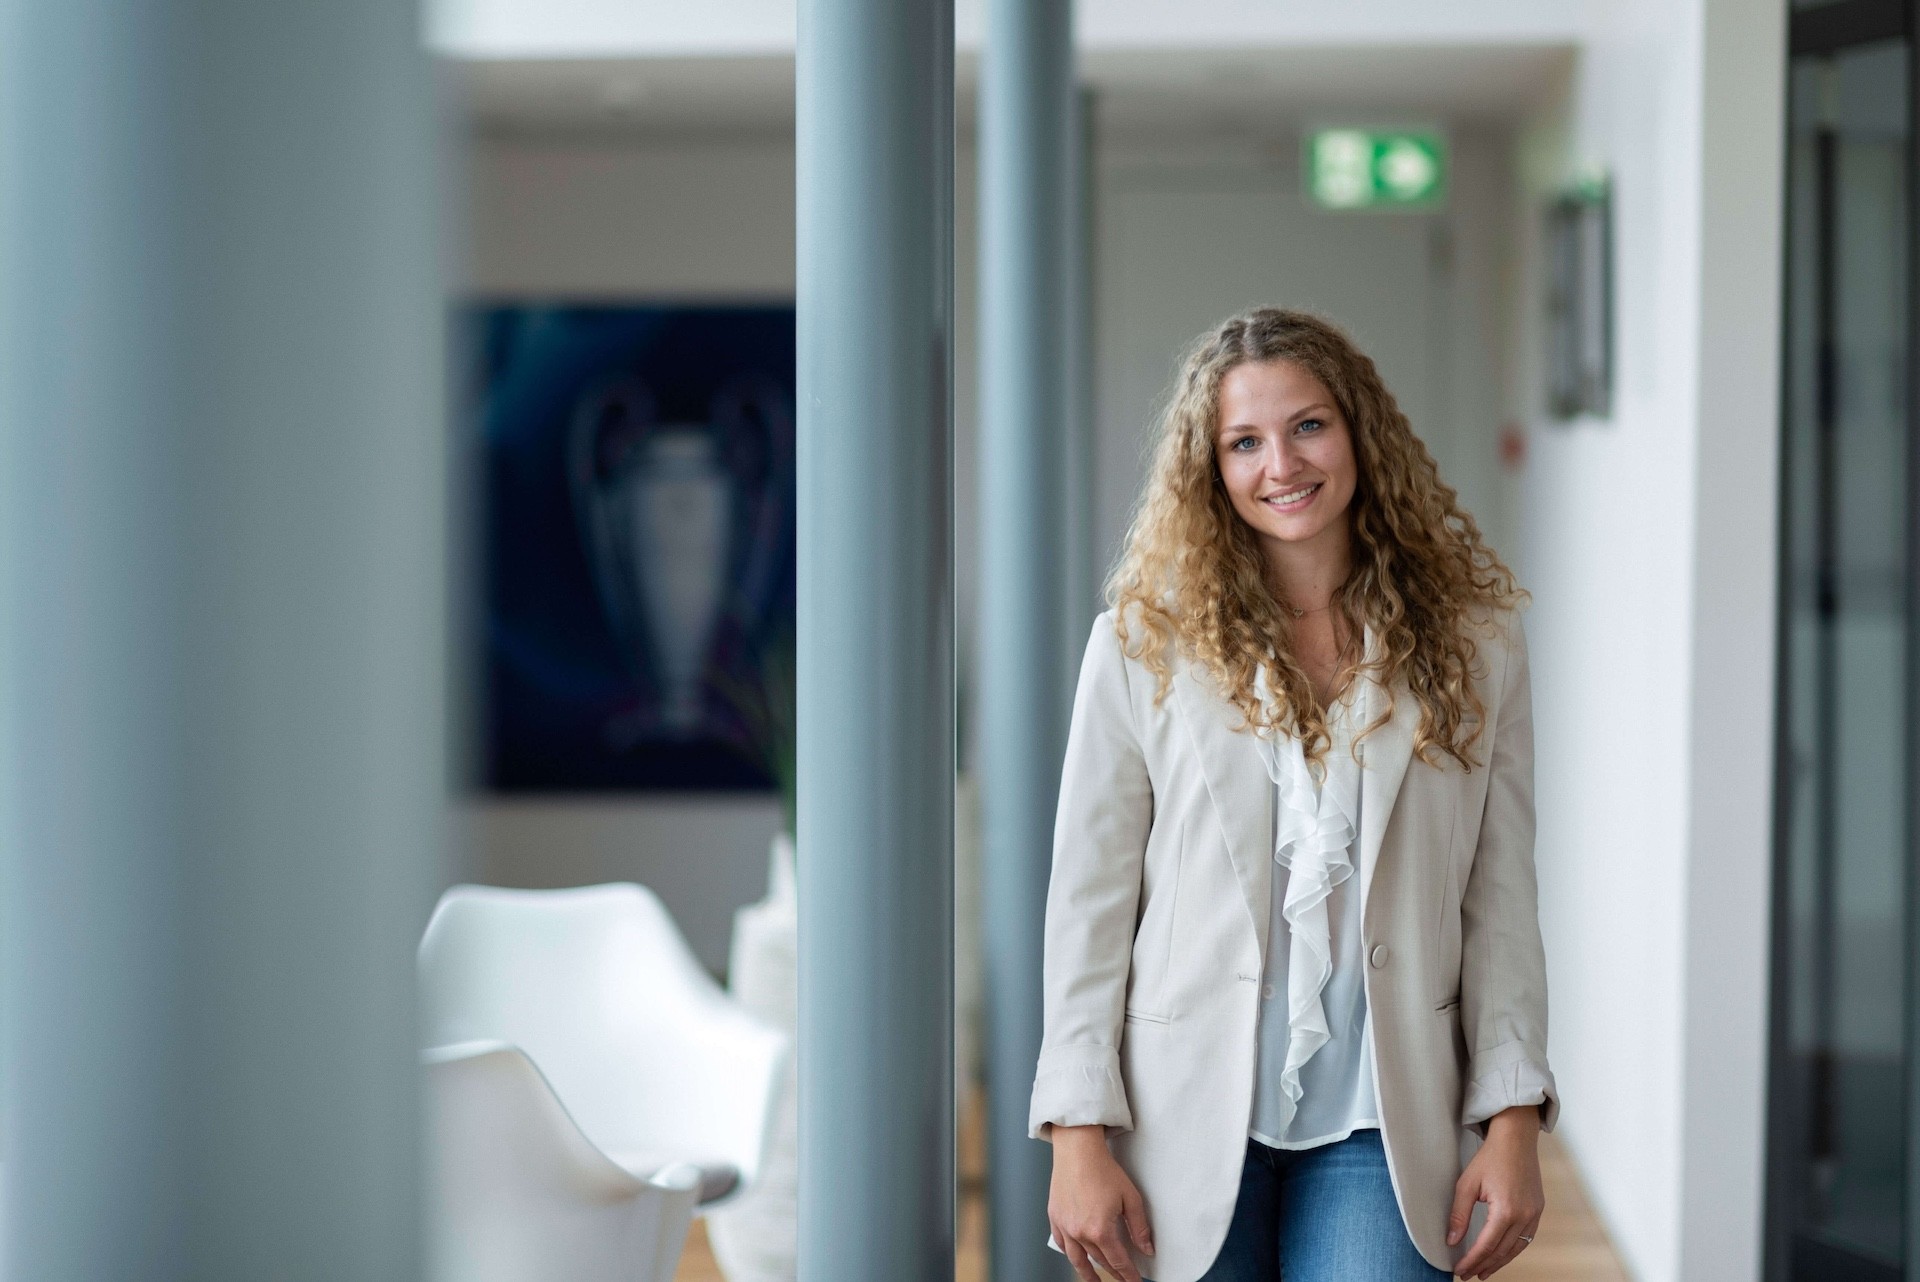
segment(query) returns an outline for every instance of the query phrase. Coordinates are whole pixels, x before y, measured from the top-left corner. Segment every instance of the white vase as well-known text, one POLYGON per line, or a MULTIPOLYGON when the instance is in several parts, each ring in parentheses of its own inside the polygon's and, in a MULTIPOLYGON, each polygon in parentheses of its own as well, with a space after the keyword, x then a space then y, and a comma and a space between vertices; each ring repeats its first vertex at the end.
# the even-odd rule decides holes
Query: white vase
MULTIPOLYGON (((760 1174, 754 1185, 736 1200, 707 1214, 708 1237, 716 1260, 729 1282, 793 1282, 797 1269, 797 1106, 793 1057, 790 1053, 779 1084, 760 1174)), ((734 996, 747 1008, 797 1040, 797 900, 794 847, 791 838, 782 832, 773 839, 767 897, 737 911, 729 962, 729 985, 734 996)))

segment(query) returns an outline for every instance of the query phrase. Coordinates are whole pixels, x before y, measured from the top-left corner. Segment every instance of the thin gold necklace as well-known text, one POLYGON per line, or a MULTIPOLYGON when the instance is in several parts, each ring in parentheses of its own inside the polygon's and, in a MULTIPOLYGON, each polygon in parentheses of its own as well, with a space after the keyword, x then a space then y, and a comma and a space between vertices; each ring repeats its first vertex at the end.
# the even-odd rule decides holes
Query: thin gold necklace
POLYGON ((1345 580, 1341 584, 1336 586, 1329 598, 1322 606, 1309 608, 1299 607, 1276 592, 1275 599, 1293 618, 1298 619, 1310 613, 1318 613, 1329 609, 1337 603, 1340 592, 1347 585, 1345 580))

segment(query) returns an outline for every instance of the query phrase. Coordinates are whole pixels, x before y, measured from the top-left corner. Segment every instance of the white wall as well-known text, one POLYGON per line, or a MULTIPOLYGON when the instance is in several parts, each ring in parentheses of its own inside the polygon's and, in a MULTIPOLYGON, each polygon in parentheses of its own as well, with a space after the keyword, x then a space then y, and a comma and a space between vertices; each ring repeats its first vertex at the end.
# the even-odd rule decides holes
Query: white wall
POLYGON ((1685 1055, 1682 1083, 1681 1239, 1676 1277, 1758 1277, 1763 1229, 1775 655, 1779 511, 1779 354, 1783 272, 1785 15, 1783 6, 1705 0, 1699 153, 1700 302, 1696 322, 1698 443, 1695 464, 1697 537, 1692 563, 1690 806, 1686 932, 1685 1055))
POLYGON ((1516 392, 1532 421, 1530 463, 1522 483, 1519 549, 1530 589, 1538 745, 1541 891, 1553 1006, 1552 1053, 1566 1101, 1563 1128, 1601 1213, 1633 1273, 1646 1282, 1758 1277, 1765 1025, 1771 698, 1783 6, 1720 0, 1594 4, 1585 49, 1561 113, 1538 122, 1522 144, 1522 232, 1531 249, 1514 343, 1521 356, 1516 392), (1614 176, 1617 263, 1617 402, 1607 421, 1548 424, 1540 406, 1538 215, 1543 197, 1587 165, 1606 166, 1614 176))
POLYGON ((711 299, 726 301, 792 300, 794 285, 794 155, 790 141, 753 139, 636 143, 482 140, 470 152, 470 285, 479 292, 525 293, 583 298, 711 299))

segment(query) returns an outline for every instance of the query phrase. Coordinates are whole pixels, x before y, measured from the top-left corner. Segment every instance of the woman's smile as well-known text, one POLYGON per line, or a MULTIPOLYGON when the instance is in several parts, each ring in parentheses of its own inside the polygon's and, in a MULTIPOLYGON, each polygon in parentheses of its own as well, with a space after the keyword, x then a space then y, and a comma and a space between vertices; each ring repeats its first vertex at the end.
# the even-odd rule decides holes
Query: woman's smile
POLYGON ((1267 497, 1263 501, 1274 510, 1285 513, 1298 512, 1308 505, 1323 487, 1324 482, 1315 482, 1304 486, 1295 486, 1278 494, 1267 497))

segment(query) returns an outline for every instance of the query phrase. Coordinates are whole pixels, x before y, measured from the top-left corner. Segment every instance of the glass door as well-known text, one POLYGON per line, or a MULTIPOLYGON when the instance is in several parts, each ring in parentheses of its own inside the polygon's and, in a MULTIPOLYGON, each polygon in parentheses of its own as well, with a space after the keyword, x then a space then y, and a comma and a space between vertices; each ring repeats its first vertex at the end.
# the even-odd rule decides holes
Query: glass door
POLYGON ((1879 1282, 1910 1277, 1913 1180, 1909 1155, 1912 924, 1913 602, 1911 583, 1913 298, 1910 283, 1913 116, 1908 4, 1843 0, 1794 8, 1790 65, 1782 457, 1782 560, 1767 1273, 1771 1282, 1879 1282))

